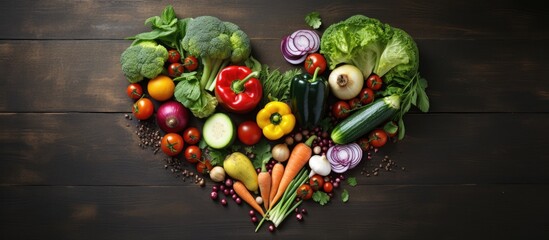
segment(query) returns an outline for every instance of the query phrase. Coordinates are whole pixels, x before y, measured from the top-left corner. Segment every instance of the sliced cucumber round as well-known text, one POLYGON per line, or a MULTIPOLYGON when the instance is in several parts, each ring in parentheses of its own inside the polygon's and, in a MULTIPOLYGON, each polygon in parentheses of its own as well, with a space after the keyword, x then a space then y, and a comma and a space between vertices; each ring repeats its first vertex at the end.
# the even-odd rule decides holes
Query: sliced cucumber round
POLYGON ((235 128, 233 123, 228 115, 224 113, 215 113, 208 118, 205 122, 203 126, 203 138, 207 145, 213 148, 217 149, 221 149, 231 145, 235 138, 235 128))

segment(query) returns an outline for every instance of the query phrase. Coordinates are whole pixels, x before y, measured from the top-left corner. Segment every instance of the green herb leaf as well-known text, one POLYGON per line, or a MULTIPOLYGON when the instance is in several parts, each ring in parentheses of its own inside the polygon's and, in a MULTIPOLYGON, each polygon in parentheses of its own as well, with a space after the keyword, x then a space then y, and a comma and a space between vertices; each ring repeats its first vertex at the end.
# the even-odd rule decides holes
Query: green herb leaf
POLYGON ((323 205, 327 204, 330 200, 330 198, 328 194, 323 191, 315 191, 312 197, 313 200, 321 205, 323 205))
POLYGON ((398 129, 399 127, 398 135, 398 139, 401 140, 404 138, 405 134, 405 129, 404 122, 402 118, 402 116, 398 121, 398 129))
POLYGON ((305 16, 305 22, 311 27, 314 29, 318 29, 321 25, 322 24, 321 20, 320 15, 318 12, 314 11, 305 16))
POLYGON ((344 189, 341 195, 341 198, 344 203, 348 201, 349 199, 349 194, 347 190, 345 189, 344 189))
POLYGON ((224 160, 229 153, 227 151, 220 149, 214 149, 210 147, 208 147, 207 150, 207 154, 208 154, 210 158, 209 157, 210 162, 213 166, 222 165, 224 160))
POLYGON ((351 186, 353 187, 357 185, 357 181, 355 177, 350 177, 347 179, 347 183, 351 186))
POLYGON ((418 99, 417 106, 420 111, 424 112, 428 112, 430 106, 429 101, 429 99, 426 93, 424 88, 422 86, 418 86, 417 91, 418 99))

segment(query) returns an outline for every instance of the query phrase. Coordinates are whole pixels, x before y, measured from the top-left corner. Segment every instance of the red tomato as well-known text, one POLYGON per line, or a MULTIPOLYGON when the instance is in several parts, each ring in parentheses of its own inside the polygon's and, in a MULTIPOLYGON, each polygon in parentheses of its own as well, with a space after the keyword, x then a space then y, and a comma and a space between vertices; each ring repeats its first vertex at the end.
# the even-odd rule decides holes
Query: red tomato
POLYGON ((183 64, 179 63, 172 63, 168 68, 168 72, 171 77, 179 77, 184 72, 184 68, 183 64))
POLYGON ((350 100, 349 101, 349 105, 351 109, 355 109, 361 107, 362 105, 361 99, 357 97, 354 98, 350 100))
POLYGON ((311 198, 313 194, 313 190, 310 185, 306 184, 302 184, 297 190, 296 195, 297 193, 297 197, 301 198, 303 200, 307 200, 311 198))
POLYGON ((192 56, 189 56, 184 59, 183 64, 186 70, 189 71, 193 71, 197 69, 198 67, 198 61, 196 57, 192 56))
POLYGON ((194 127, 190 127, 186 129, 185 130, 183 133, 183 137, 185 142, 191 145, 197 144, 200 141, 201 137, 200 131, 196 128, 194 127))
POLYGON ((143 90, 141 85, 137 83, 133 83, 129 84, 126 90, 126 92, 129 97, 134 100, 137 100, 142 97, 143 93, 143 90))
POLYGON ((203 174, 207 174, 213 167, 208 159, 203 161, 199 161, 196 166, 197 172, 203 174))
POLYGON ((374 100, 374 92, 372 89, 368 88, 365 88, 360 92, 359 97, 360 100, 363 105, 366 105, 370 103, 374 100))
POLYGON ((375 91, 379 90, 382 86, 382 79, 376 74, 371 74, 368 78, 366 82, 368 88, 369 88, 375 91))
POLYGON ((364 137, 360 139, 359 139, 357 143, 363 151, 368 151, 370 146, 370 143, 369 138, 364 137))
POLYGON ((322 188, 323 188, 324 182, 324 177, 321 176, 317 174, 314 174, 309 180, 309 184, 314 191, 316 191, 322 188))
POLYGON ((154 111, 154 106, 151 100, 147 98, 140 98, 138 101, 133 104, 133 109, 132 107, 133 114, 137 119, 141 120, 145 120, 149 118, 153 115, 154 111))
POLYGON ((375 147, 381 147, 385 145, 388 139, 388 136, 384 130, 380 129, 374 129, 369 135, 369 140, 371 145, 375 147))
POLYGON ((349 117, 350 111, 351 109, 349 105, 346 101, 341 100, 337 102, 332 106, 332 115, 338 119, 342 119, 347 117, 348 115, 349 117))
POLYGON ((202 156, 202 152, 200 148, 199 147, 195 145, 191 145, 186 148, 184 154, 186 160, 191 163, 195 163, 199 161, 200 160, 202 156))
POLYGON ((333 184, 331 182, 327 181, 326 181, 323 186, 323 190, 327 193, 329 193, 333 191, 333 184))
POLYGON ((304 67, 307 73, 313 75, 317 67, 320 68, 318 72, 318 74, 322 74, 326 69, 326 61, 323 55, 322 55, 318 53, 310 53, 306 58, 304 62, 304 67))
POLYGON ((184 143, 183 139, 180 134, 174 133, 169 133, 165 135, 164 135, 161 141, 161 148, 164 153, 169 156, 175 156, 182 152, 182 151, 184 147, 184 143))
POLYGON ((173 63, 177 63, 179 62, 181 58, 181 54, 176 50, 174 49, 172 49, 168 51, 168 62, 173 63))
POLYGON ((253 145, 259 142, 262 136, 262 131, 260 127, 258 126, 256 122, 252 121, 246 121, 241 123, 238 127, 238 131, 237 132, 239 140, 243 143, 247 145, 253 145))

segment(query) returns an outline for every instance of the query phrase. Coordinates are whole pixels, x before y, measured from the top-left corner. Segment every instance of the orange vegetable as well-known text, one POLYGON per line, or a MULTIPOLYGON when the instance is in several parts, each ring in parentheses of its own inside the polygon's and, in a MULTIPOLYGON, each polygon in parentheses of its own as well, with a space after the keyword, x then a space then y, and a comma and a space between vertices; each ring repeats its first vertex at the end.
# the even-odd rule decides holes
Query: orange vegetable
POLYGON ((258 174, 258 183, 261 196, 263 200, 263 202, 265 209, 269 209, 269 199, 271 187, 271 176, 268 172, 264 171, 263 171, 258 174))
POLYGON ((263 210, 259 204, 257 203, 255 199, 243 183, 239 181, 235 181, 233 184, 233 189, 235 192, 243 201, 247 203, 259 213, 263 216, 265 215, 265 214, 263 210))
POLYGON ((304 166, 305 166, 312 155, 311 144, 317 136, 313 135, 304 143, 299 143, 294 147, 288 160, 286 166, 276 194, 274 198, 270 203, 271 209, 282 196, 284 192, 290 183, 304 166))
POLYGON ((276 194, 282 177, 284 172, 284 165, 279 162, 277 162, 273 167, 271 173, 271 187, 269 199, 270 206, 274 205, 272 203, 274 198, 276 194))

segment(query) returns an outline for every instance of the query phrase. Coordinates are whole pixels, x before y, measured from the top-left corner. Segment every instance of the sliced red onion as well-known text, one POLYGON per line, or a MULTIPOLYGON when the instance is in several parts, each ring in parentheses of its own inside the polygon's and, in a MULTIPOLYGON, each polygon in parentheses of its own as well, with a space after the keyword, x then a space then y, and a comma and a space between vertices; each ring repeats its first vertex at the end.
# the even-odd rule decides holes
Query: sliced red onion
POLYGON ((285 60, 293 64, 299 64, 303 62, 306 58, 307 54, 315 52, 319 50, 320 44, 320 38, 318 34, 314 31, 310 30, 298 30, 288 36, 283 37, 281 43, 281 51, 285 60))
POLYGON ((344 145, 336 145, 329 148, 326 154, 326 156, 331 165, 333 172, 341 173, 349 169, 356 167, 360 162, 363 156, 363 152, 359 145, 355 143, 344 145))

